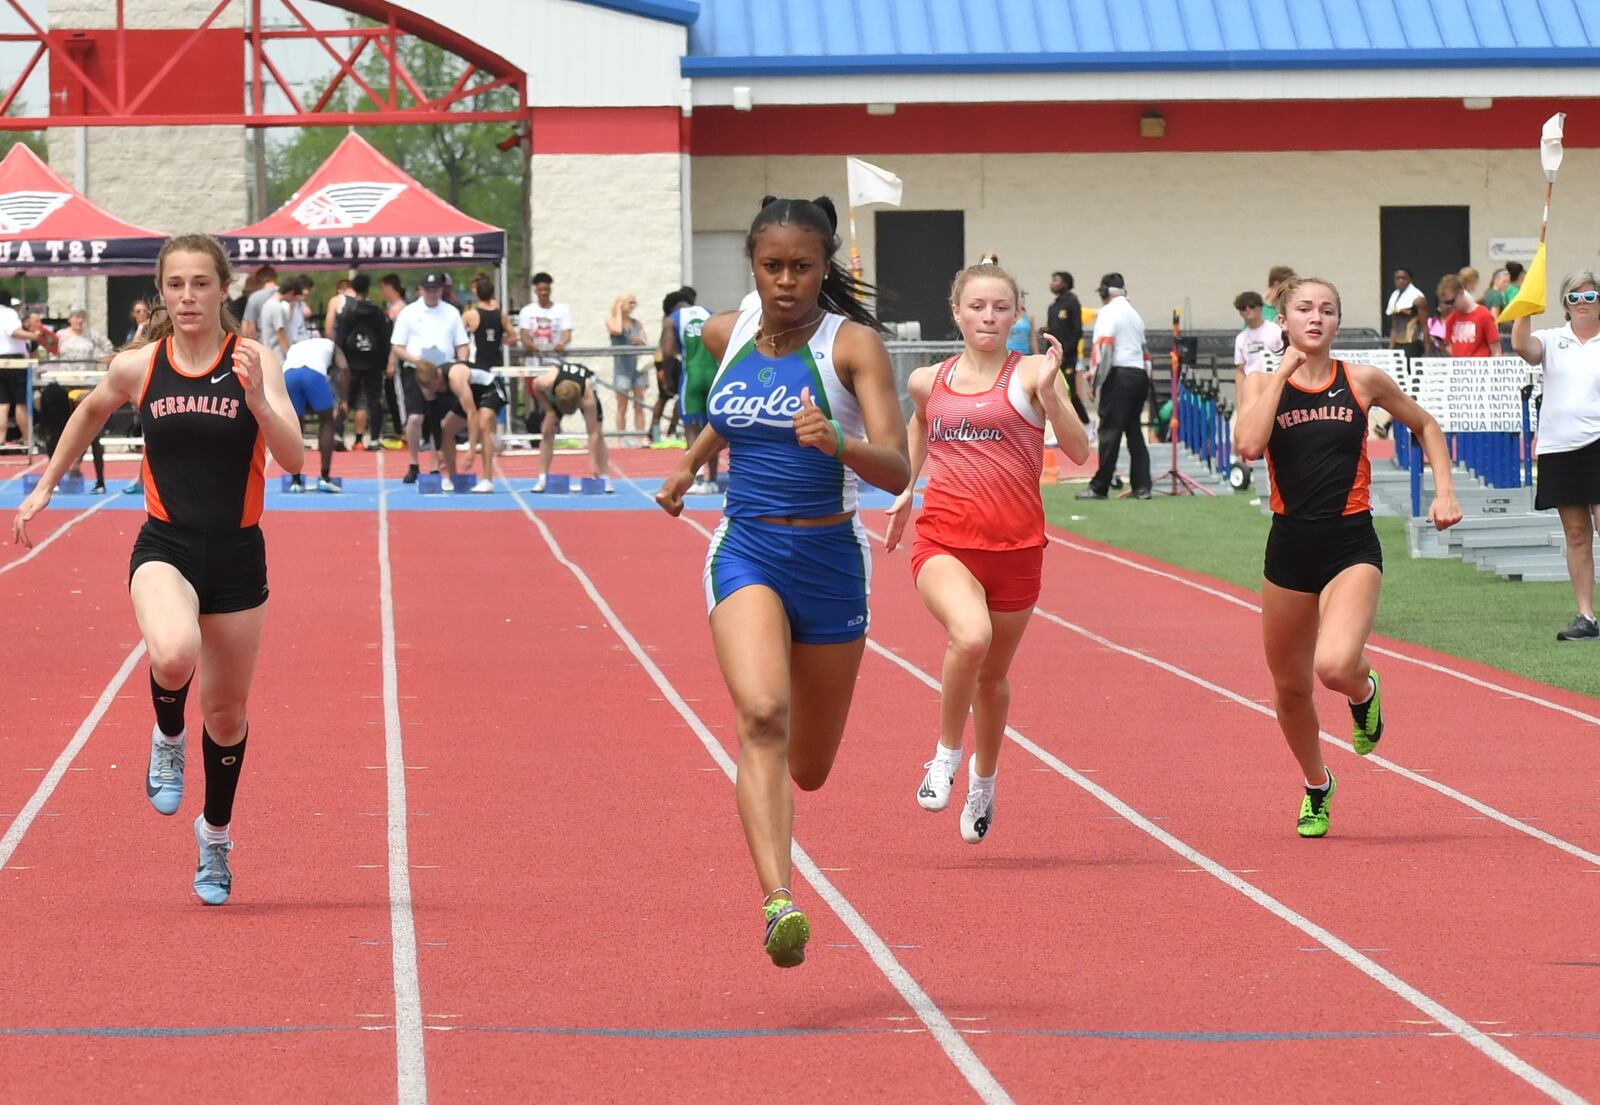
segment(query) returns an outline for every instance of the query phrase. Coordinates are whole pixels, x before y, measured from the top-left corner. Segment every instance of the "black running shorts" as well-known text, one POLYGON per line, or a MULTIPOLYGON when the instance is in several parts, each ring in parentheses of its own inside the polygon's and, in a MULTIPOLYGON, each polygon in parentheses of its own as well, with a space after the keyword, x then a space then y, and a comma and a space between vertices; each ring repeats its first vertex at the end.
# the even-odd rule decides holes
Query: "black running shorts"
POLYGON ((267 601, 268 593, 264 540, 260 526, 222 530, 196 530, 148 517, 133 544, 129 580, 143 563, 155 562, 170 564, 190 583, 199 598, 199 614, 222 614, 254 609, 267 601))
POLYGON ((1274 515, 1265 551, 1264 576, 1267 581, 1288 590, 1318 595, 1341 572, 1355 564, 1371 564, 1383 571, 1382 550, 1369 512, 1334 519, 1305 521, 1274 515))

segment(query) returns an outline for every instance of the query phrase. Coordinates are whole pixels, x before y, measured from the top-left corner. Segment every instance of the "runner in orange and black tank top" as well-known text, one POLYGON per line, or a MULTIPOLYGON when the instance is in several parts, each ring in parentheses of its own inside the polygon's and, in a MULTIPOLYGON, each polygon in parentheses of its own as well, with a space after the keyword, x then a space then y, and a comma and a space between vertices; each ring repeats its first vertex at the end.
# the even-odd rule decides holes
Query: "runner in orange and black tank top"
POLYGON ((1368 424, 1367 409, 1353 390, 1344 362, 1335 360, 1329 384, 1318 392, 1307 391, 1289 380, 1280 399, 1266 455, 1272 484, 1271 507, 1274 515, 1302 521, 1315 521, 1370 513, 1370 466, 1366 451, 1368 424))
POLYGON ((227 337, 214 365, 192 377, 174 365, 169 339, 155 343, 139 410, 144 439, 145 457, 142 470, 148 515, 161 521, 196 530, 242 529, 256 526, 262 514, 265 443, 256 419, 245 403, 244 390, 232 367, 236 336, 227 337))

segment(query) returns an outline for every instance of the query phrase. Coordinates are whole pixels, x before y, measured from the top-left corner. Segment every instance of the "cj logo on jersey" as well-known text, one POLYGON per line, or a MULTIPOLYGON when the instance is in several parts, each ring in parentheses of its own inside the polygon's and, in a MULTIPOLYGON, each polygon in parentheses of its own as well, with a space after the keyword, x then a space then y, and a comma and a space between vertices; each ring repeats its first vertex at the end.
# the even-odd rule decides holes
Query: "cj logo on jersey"
POLYGON ((803 409, 803 402, 798 394, 791 394, 786 385, 780 385, 765 396, 747 395, 748 384, 744 381, 731 381, 712 395, 709 405, 709 414, 724 417, 730 428, 743 428, 756 424, 792 430, 794 417, 803 409))

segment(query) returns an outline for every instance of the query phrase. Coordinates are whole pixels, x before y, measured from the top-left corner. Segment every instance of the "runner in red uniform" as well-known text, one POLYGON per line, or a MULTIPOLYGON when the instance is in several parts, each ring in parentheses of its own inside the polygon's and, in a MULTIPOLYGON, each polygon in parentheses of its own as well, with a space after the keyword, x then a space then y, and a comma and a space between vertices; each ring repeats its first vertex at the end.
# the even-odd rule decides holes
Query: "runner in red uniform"
POLYGON ((969 843, 980 843, 993 823, 995 774, 1009 706, 1008 670, 1039 594, 1045 536, 1040 484, 1046 419, 1053 425, 1062 449, 1076 463, 1089 457, 1087 431, 1073 409, 1059 372, 1063 351, 1052 335, 1043 335, 1050 351, 1037 357, 1008 352, 1005 339, 1019 312, 1019 291, 1014 278, 996 264, 978 264, 959 273, 952 290, 952 311, 966 343, 963 353, 939 365, 920 367, 910 377, 909 390, 916 406, 909 432, 912 483, 890 508, 886 550, 897 547, 910 516, 915 478, 926 458, 934 460, 912 549, 912 571, 920 595, 950 636, 942 671, 940 739, 918 791, 919 804, 932 811, 945 809, 960 760, 966 716, 973 714, 976 750, 969 765, 969 790, 961 821, 961 834, 969 843))

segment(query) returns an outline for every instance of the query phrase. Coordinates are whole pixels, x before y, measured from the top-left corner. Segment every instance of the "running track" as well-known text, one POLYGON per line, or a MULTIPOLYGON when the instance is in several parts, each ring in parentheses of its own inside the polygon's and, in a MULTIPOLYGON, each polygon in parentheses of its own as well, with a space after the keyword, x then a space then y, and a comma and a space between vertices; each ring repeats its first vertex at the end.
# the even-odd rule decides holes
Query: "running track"
MULTIPOLYGON (((1400 644, 1381 657, 1390 725, 1378 759, 1328 749, 1340 786, 1330 838, 1308 843, 1292 834, 1298 780, 1274 725, 1250 594, 1065 535, 1050 547, 1042 605, 1013 671, 1013 723, 993 835, 976 849, 959 841, 955 812, 924 814, 911 798, 936 730, 940 635, 911 588, 906 554, 876 555, 873 632, 846 741, 829 785, 798 800, 801 894, 816 932, 806 966, 779 973, 761 955, 755 888, 725 772, 735 746, 730 709, 712 658, 698 578, 714 501, 674 521, 647 503, 662 457, 623 452, 618 494, 601 501, 498 494, 487 502, 421 502, 410 488, 373 491, 373 457, 340 457, 353 491, 342 502, 269 496, 272 601, 238 813, 235 901, 219 911, 199 906, 188 887, 199 780, 177 818, 159 818, 139 793, 149 718, 147 678, 123 587, 138 498, 58 498, 33 533, 62 535, 32 558, 0 545, 0 620, 8 694, 0 751, 0 1102, 170 1101, 174 1094, 245 1102, 748 1101, 772 1089, 828 1101, 1520 1102, 1600 1100, 1600 953, 1591 917, 1600 874, 1600 826, 1588 764, 1600 704, 1400 644)), ((1336 745, 1345 711, 1327 697, 1318 702, 1336 745)), ((0 487, 7 520, 20 489, 0 487)))

